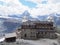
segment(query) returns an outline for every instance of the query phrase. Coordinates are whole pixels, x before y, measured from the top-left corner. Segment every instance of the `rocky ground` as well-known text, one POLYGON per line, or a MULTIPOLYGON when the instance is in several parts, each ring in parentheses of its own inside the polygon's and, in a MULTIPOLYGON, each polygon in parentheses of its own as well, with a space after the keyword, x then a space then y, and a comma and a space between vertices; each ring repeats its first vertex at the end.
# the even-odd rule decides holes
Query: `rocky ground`
POLYGON ((5 42, 1 43, 0 44, 1 45, 60 45, 59 40, 57 39, 45 39, 33 40, 29 40, 17 39, 16 42, 8 43, 5 42))

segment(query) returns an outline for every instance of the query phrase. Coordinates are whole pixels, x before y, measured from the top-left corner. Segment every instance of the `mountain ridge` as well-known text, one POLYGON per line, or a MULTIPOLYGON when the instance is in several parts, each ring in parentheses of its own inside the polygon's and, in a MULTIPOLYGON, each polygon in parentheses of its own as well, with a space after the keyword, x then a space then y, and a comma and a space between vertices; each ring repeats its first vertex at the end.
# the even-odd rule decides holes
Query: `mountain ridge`
MULTIPOLYGON (((2 23, 3 27, 5 27, 7 29, 2 32, 8 32, 6 33, 13 32, 15 29, 16 31, 16 28, 20 26, 22 22, 22 18, 25 16, 27 16, 29 20, 33 20, 31 21, 38 20, 46 20, 48 18, 46 17, 53 16, 54 20, 54 23, 55 21, 56 25, 60 25, 60 18, 56 16, 60 16, 60 14, 52 14, 48 15, 38 16, 38 18, 35 18, 31 17, 30 13, 26 11, 27 12, 22 13, 24 14, 19 14, 19 16, 15 15, 12 15, 8 17, 10 18, 5 18, 1 17, 0 20, 1 21, 3 21, 3 25, 2 23)), ((1 26, 1 25, 0 24, 0 26, 1 26)))

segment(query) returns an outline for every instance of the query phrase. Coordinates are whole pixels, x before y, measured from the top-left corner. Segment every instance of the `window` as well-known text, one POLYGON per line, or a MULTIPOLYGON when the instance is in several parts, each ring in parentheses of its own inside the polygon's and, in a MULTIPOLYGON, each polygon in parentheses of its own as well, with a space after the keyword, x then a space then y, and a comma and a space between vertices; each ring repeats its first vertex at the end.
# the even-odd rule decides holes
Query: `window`
POLYGON ((26 33, 24 36, 25 37, 27 37, 26 33))
POLYGON ((49 28, 52 30, 53 30, 53 28, 49 28))
POLYGON ((17 30, 20 31, 20 29, 17 30))

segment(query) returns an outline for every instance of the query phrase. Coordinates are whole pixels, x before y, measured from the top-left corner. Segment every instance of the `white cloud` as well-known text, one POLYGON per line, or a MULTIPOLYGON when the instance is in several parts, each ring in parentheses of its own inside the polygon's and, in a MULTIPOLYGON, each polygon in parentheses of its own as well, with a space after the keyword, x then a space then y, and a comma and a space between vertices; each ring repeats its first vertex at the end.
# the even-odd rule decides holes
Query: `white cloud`
POLYGON ((12 0, 14 1, 10 0, 0 0, 1 1, 2 1, 7 4, 3 6, 1 4, 0 7, 0 15, 7 16, 10 14, 20 14, 24 12, 26 10, 28 10, 31 14, 32 17, 37 17, 39 15, 45 15, 50 14, 56 12, 56 13, 60 13, 60 2, 59 4, 60 0, 24 0, 26 1, 30 1, 37 4, 38 5, 34 8, 32 8, 32 9, 27 6, 24 5, 19 2, 19 0, 12 0), (47 3, 46 4, 42 4, 43 1, 47 1, 47 3))
MULTIPOLYGON (((33 2, 37 1, 37 2, 38 6, 37 4, 36 8, 34 8, 30 11, 33 17, 35 17, 39 15, 48 15, 52 13, 60 13, 60 3, 56 3, 60 0, 46 0, 47 1, 47 4, 41 4, 42 1, 40 0, 39 0, 39 1, 36 0, 30 0, 33 2), (40 4, 39 3, 39 2, 40 1, 40 4)), ((42 0, 44 1, 46 1, 44 0, 42 0)))
POLYGON ((28 1, 33 2, 39 4, 41 4, 41 2, 46 1, 49 3, 60 3, 60 0, 25 0, 28 1))
POLYGON ((18 0, 12 0, 14 1, 10 0, 0 0, 1 1, 6 3, 6 5, 2 6, 4 5, 0 5, 0 15, 7 16, 10 14, 19 14, 23 13, 27 8, 28 11, 29 8, 28 7, 21 4, 21 2, 20 4, 18 0))
POLYGON ((54 4, 59 3, 60 3, 60 0, 48 0, 49 3, 56 3, 54 4))

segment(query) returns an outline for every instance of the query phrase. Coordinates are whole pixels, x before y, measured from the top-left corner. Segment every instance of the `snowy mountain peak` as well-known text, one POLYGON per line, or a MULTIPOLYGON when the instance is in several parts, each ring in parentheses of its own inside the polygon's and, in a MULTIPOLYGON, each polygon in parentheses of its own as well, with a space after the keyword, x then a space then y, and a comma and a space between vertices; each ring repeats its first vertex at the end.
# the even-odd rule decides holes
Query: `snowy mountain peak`
POLYGON ((27 10, 23 12, 23 15, 27 16, 31 15, 30 14, 27 10))

